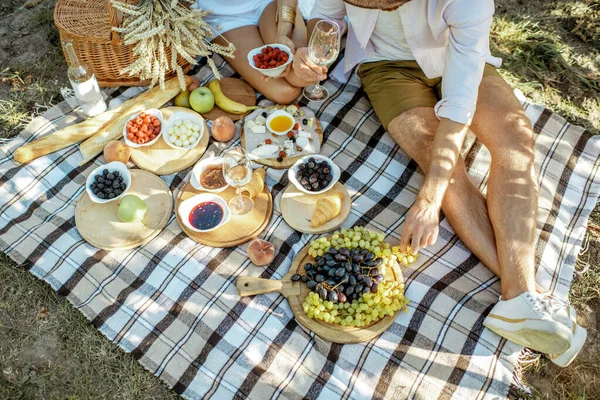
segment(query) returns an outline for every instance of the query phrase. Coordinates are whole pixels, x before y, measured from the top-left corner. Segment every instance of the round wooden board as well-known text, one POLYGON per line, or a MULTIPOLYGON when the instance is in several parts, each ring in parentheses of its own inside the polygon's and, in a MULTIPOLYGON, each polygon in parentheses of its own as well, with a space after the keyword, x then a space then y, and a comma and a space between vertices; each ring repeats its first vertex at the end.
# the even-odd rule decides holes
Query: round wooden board
MULTIPOLYGON (((292 282, 291 277, 295 273, 305 274, 304 265, 315 261, 313 257, 308 255, 308 245, 296 257, 288 273, 280 280, 273 280, 250 277, 238 277, 236 284, 239 295, 244 296, 274 292, 279 292, 287 298, 291 309, 297 321, 307 329, 313 332, 323 339, 335 343, 350 344, 368 341, 378 336, 391 326, 397 316, 398 312, 393 317, 387 316, 367 327, 346 327, 336 324, 331 324, 318 320, 308 318, 302 306, 310 291, 302 281, 292 282)), ((400 266, 394 268, 387 268, 386 275, 386 280, 391 280, 403 283, 404 280, 400 266)))
MULTIPOLYGON (((150 146, 134 148, 131 148, 131 159, 139 168, 150 172, 157 175, 168 175, 182 171, 194 165, 202 156, 206 150, 209 143, 210 133, 205 121, 203 135, 199 142, 194 148, 187 150, 176 149, 169 146, 165 141, 164 136, 161 136, 157 142, 150 146)), ((160 110, 164 115, 165 123, 175 112, 185 112, 197 116, 200 115, 191 109, 180 107, 168 107, 160 110)))
MULTIPOLYGON (((253 162, 269 167, 276 169, 287 169, 294 165, 297 160, 305 156, 306 155, 296 156, 286 157, 282 162, 278 162, 276 158, 268 159, 263 159, 253 160, 253 162)), ((319 120, 315 117, 315 121, 317 125, 315 131, 318 135, 320 142, 321 147, 323 143, 323 130, 319 120)), ((242 125, 241 140, 241 144, 244 149, 246 149, 245 134, 245 130, 242 125)))
POLYGON ((160 233, 169 221, 173 207, 173 200, 171 191, 165 182, 157 176, 143 170, 131 170, 132 184, 127 194, 134 194, 141 198, 147 205, 147 212, 143 220, 139 222, 125 223, 119 220, 117 214, 119 200, 103 204, 99 204, 92 201, 86 191, 82 194, 77 204, 75 214, 75 220, 78 231, 87 242, 98 248, 106 250, 128 250, 146 244, 160 233))
POLYGON ((319 234, 329 232, 338 229, 346 220, 350 214, 352 202, 349 193, 343 184, 337 182, 330 190, 324 193, 315 195, 310 195, 300 191, 293 184, 289 185, 281 195, 280 208, 283 217, 287 224, 294 229, 300 232, 311 234, 319 234), (342 203, 340 214, 320 227, 314 229, 310 225, 310 220, 316 208, 316 203, 318 199, 335 193, 342 193, 344 197, 342 203))
MULTIPOLYGON (((186 228, 182 222, 180 216, 177 211, 182 201, 201 193, 205 193, 194 188, 188 181, 178 193, 175 206, 175 211, 178 223, 182 230, 192 239, 201 244, 213 247, 222 248, 234 247, 245 243, 255 238, 265 229, 269 222, 273 212, 273 201, 272 196, 266 185, 265 186, 262 193, 253 199, 254 203, 254 209, 247 214, 243 215, 232 215, 228 223, 213 231, 200 233, 192 231, 186 228)), ((234 187, 229 187, 221 193, 214 193, 221 197, 227 202, 236 195, 236 191, 234 187)))
MULTIPOLYGON (((252 106, 256 105, 256 93, 253 87, 245 81, 237 78, 221 78, 219 81, 222 92, 230 99, 248 106, 252 106)), ((215 106, 209 113, 202 114, 206 119, 213 120, 221 116, 226 116, 230 118, 234 121, 241 119, 244 115, 236 114, 232 114, 225 111, 215 105, 215 106)))

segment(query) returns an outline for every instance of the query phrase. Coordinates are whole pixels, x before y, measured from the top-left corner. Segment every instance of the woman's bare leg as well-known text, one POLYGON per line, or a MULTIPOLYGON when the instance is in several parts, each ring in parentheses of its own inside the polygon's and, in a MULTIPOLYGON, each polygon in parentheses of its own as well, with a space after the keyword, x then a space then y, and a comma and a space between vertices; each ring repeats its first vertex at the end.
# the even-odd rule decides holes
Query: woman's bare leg
POLYGON ((244 26, 224 33, 221 37, 215 38, 214 42, 223 45, 227 45, 227 40, 235 45, 236 49, 234 53, 234 58, 225 58, 230 64, 243 78, 259 92, 269 99, 279 104, 288 104, 293 103, 300 94, 301 88, 292 86, 285 78, 272 79, 268 81, 263 79, 264 75, 252 68, 248 63, 247 56, 250 51, 265 44, 257 26, 244 26))

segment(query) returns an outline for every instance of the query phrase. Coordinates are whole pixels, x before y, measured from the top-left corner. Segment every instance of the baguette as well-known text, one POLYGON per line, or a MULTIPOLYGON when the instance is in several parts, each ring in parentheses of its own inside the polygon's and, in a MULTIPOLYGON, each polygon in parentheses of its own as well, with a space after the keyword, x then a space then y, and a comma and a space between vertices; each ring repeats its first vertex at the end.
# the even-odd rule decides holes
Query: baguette
MULTIPOLYGON (((103 151, 106 144, 121 137, 123 132, 123 127, 131 116, 148 109, 155 108, 159 108, 178 95, 181 90, 178 78, 173 78, 166 82, 163 90, 158 86, 139 95, 136 99, 136 103, 119 116, 104 126, 95 134, 80 145, 80 149, 83 159, 78 165, 82 165, 88 162, 103 151)), ((186 86, 191 83, 191 77, 186 76, 186 86)))
POLYGON ((52 133, 42 138, 20 147, 14 152, 14 160, 20 163, 25 163, 59 150, 86 139, 92 136, 110 122, 135 104, 138 101, 134 98, 127 101, 115 108, 106 112, 77 124, 68 126, 58 131, 52 133))

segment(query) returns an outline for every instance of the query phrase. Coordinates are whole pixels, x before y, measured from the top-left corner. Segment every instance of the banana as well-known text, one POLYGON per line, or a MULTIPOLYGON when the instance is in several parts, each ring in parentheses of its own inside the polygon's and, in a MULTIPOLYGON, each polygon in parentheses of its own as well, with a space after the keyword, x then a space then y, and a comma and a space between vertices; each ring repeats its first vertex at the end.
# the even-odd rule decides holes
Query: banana
POLYGON ((244 114, 250 111, 254 110, 258 108, 257 106, 247 106, 243 104, 230 99, 222 91, 218 80, 213 80, 208 84, 208 88, 210 89, 214 96, 215 100, 215 104, 223 110, 229 113, 234 114, 244 114))

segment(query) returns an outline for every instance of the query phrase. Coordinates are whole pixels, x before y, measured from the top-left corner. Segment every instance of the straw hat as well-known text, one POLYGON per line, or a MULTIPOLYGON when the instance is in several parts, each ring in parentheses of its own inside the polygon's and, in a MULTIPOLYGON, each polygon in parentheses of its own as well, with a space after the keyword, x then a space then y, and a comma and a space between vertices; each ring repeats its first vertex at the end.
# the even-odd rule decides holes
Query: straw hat
POLYGON ((392 10, 396 9, 411 0, 343 0, 347 3, 361 8, 374 9, 388 10, 392 10))

